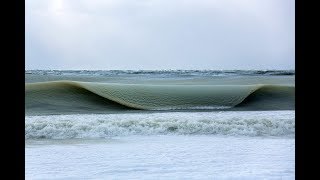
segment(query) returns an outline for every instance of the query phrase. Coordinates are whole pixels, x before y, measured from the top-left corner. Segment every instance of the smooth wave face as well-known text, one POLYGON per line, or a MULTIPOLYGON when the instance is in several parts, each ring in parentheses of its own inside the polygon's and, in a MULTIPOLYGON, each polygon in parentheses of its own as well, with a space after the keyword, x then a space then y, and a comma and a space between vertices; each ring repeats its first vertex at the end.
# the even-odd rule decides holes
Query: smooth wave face
POLYGON ((63 114, 86 113, 112 113, 139 110, 206 110, 210 109, 255 110, 294 110, 295 90, 294 86, 268 85, 157 85, 135 84, 96 83, 90 82, 64 81, 55 81, 57 82, 33 83, 26 84, 26 90, 25 107, 27 115, 63 114))
POLYGON ((177 112, 155 113, 138 114, 134 113, 128 114, 111 114, 89 115, 61 115, 39 116, 25 116, 25 139, 68 139, 79 138, 83 139, 88 138, 104 138, 117 136, 140 135, 163 135, 167 134, 188 135, 227 135, 236 136, 240 135, 245 136, 281 136, 294 137, 295 129, 295 115, 294 111, 250 111, 246 112, 240 111, 226 111, 222 112, 177 112))

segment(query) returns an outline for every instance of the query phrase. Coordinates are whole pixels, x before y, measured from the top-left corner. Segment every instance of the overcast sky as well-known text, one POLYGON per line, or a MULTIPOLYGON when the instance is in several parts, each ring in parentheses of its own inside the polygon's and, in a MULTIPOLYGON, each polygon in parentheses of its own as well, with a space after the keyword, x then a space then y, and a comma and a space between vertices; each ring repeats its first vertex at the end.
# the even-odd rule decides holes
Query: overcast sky
POLYGON ((26 69, 86 69, 90 70, 131 69, 212 69, 216 70, 223 69, 294 69, 295 57, 294 40, 294 0, 26 0, 26 69))

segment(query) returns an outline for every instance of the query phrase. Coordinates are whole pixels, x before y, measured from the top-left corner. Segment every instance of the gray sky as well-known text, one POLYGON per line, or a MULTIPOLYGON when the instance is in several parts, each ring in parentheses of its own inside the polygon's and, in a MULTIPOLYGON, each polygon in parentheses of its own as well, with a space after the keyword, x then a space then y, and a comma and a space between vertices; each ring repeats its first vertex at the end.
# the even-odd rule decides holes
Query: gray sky
POLYGON ((295 69, 294 40, 294 0, 26 0, 26 69, 85 69, 92 70, 99 69, 103 70, 116 69, 214 69, 295 69))

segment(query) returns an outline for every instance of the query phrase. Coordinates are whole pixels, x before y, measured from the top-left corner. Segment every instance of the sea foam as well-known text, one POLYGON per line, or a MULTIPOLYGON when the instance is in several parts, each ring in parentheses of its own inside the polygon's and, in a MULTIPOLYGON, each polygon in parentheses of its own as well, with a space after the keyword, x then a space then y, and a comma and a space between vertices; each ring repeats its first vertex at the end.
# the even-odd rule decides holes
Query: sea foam
POLYGON ((70 115, 29 116, 25 116, 25 139, 58 139, 87 138, 105 138, 118 136, 139 135, 163 135, 167 134, 186 135, 205 135, 250 136, 281 136, 294 137, 295 131, 295 111, 250 111, 246 112, 240 111, 220 111, 216 112, 178 112, 148 113, 138 114, 134 113, 128 114, 89 114, 83 115, 78 114, 70 115))

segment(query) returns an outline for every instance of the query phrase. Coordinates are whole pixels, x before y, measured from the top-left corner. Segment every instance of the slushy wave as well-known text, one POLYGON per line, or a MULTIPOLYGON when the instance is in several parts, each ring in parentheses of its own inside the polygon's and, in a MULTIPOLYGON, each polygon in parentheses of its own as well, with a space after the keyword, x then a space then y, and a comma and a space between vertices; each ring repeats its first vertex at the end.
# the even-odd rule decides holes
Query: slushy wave
POLYGON ((168 85, 134 84, 101 83, 91 82, 67 81, 50 81, 52 82, 32 83, 26 83, 26 91, 25 106, 27 115, 65 114, 88 113, 107 113, 122 112, 126 110, 166 110, 215 109, 262 110, 293 110, 295 98, 295 86, 262 84, 252 85, 168 85))

